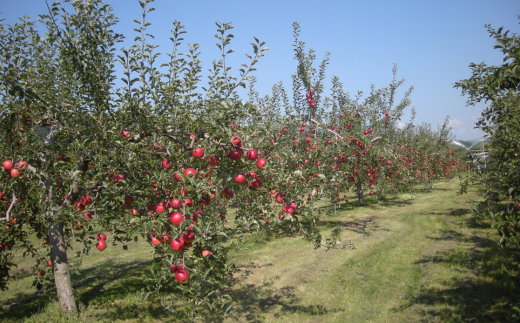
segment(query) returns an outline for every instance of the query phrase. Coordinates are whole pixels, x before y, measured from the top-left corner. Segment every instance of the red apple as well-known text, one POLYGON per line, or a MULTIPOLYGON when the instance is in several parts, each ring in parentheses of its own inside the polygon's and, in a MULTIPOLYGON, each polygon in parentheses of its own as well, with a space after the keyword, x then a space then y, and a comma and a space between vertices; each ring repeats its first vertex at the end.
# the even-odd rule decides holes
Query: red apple
POLYGON ((81 205, 81 202, 77 202, 74 204, 74 208, 77 208, 77 212, 81 212, 84 211, 85 207, 82 203, 81 205))
POLYGON ((25 169, 28 165, 27 161, 19 161, 17 165, 18 169, 21 170, 25 170, 25 169))
POLYGON ((13 168, 14 169, 11 169, 10 173, 11 177, 16 178, 18 178, 20 176, 20 172, 18 170, 13 168))
POLYGON ((211 252, 207 250, 203 250, 202 252, 202 256, 205 257, 209 257, 211 254, 211 252))
POLYGON ((91 213, 89 212, 85 212, 83 215, 86 220, 91 220, 92 218, 91 213))
POLYGON ((240 160, 241 158, 241 151, 239 150, 231 150, 229 153, 229 158, 234 161, 240 160))
POLYGON ((7 160, 2 163, 4 164, 2 164, 5 170, 9 171, 13 169, 13 163, 9 160, 7 160))
POLYGON ((241 143, 241 138, 240 140, 239 136, 232 136, 231 139, 231 143, 236 146, 239 146, 241 143))
POLYGON ((184 202, 184 204, 188 207, 192 207, 193 205, 193 201, 192 203, 191 199, 187 198, 184 202))
POLYGON ((197 211, 195 211, 193 215, 193 221, 195 221, 195 223, 200 215, 202 217, 203 216, 203 212, 199 210, 197 211))
POLYGON ((184 270, 184 266, 178 264, 172 263, 171 267, 171 271, 175 273, 176 271, 180 270, 184 270))
POLYGON ((179 212, 175 212, 170 214, 170 220, 173 225, 177 227, 184 221, 184 216, 179 212))
POLYGON ((118 185, 121 185, 123 180, 126 178, 121 174, 117 174, 114 176, 113 183, 114 183, 118 185))
POLYGON ((238 184, 242 184, 246 179, 246 177, 242 174, 240 174, 234 177, 235 182, 240 183, 238 184))
POLYGON ((248 160, 255 161, 258 157, 258 152, 256 150, 252 149, 248 151, 246 156, 248 160))
POLYGON ((174 179, 179 182, 180 180, 181 182, 182 176, 182 175, 178 173, 175 173, 174 175, 174 179))
POLYGON ((0 194, 0 199, 2 199, 4 195, 1 191, 0 194))
POLYGON ((195 240, 195 236, 192 230, 188 229, 186 232, 181 234, 180 239, 186 243, 189 243, 195 240))
POLYGON ((210 156, 209 159, 209 163, 211 166, 215 166, 219 164, 219 160, 217 156, 210 156))
POLYGON ((177 269, 175 273, 175 277, 178 283, 179 282, 180 284, 184 284, 188 283, 189 279, 189 274, 186 270, 182 269, 177 269))
POLYGON ((276 202, 280 204, 284 203, 285 195, 286 197, 285 193, 278 193, 275 198, 276 202))
POLYGON ((162 243, 168 243, 170 241, 171 237, 169 234, 163 234, 159 240, 162 243))
POLYGON ((175 198, 174 198, 170 200, 170 206, 174 209, 179 209, 181 202, 179 199, 175 198))
POLYGON ((39 276, 44 276, 46 273, 46 271, 44 270, 40 270, 38 273, 39 276))
POLYGON ((194 149, 192 153, 192 156, 197 159, 201 159, 204 155, 204 149, 200 147, 198 147, 194 149))
POLYGON ((0 251, 4 251, 6 247, 4 243, 0 243, 0 251))
POLYGON ((92 202, 92 198, 88 195, 86 195, 80 198, 80 203, 84 205, 85 206, 87 206, 91 204, 92 202))
POLYGON ((172 165, 170 160, 166 159, 165 158, 162 162, 162 168, 169 169, 171 169, 173 165, 172 165))
POLYGON ((131 204, 129 205, 133 204, 134 200, 131 196, 125 196, 124 200, 126 204, 131 204))
POLYGON ((265 158, 262 158, 258 159, 258 160, 256 164, 259 169, 265 169, 265 165, 267 161, 265 158))
POLYGON ((51 259, 49 259, 46 261, 46 265, 49 267, 52 267, 52 263, 51 259))
POLYGON ((96 248, 100 251, 103 251, 106 247, 107 246, 105 240, 101 240, 96 244, 96 248))
POLYGON ((151 237, 151 241, 152 245, 158 246, 161 243, 160 240, 154 237, 151 237))
POLYGON ((249 185, 251 186, 249 187, 256 188, 260 187, 261 183, 261 180, 257 177, 252 181, 251 181, 249 185))
POLYGON ((193 175, 194 177, 198 174, 197 173, 193 168, 188 168, 184 171, 184 175, 186 178, 190 175, 193 175))
POLYGON ((158 213, 162 213, 166 211, 165 204, 164 202, 161 202, 157 204, 155 208, 155 212, 158 213))
POLYGON ((129 131, 127 130, 122 130, 120 134, 120 135, 122 138, 122 139, 126 140, 130 138, 131 135, 129 131))
POLYGON ((97 240, 100 241, 105 241, 106 239, 106 235, 103 233, 101 233, 97 235, 97 240))
POLYGON ((176 239, 172 239, 170 243, 170 246, 173 251, 177 252, 181 252, 184 248, 184 241, 178 238, 176 239))

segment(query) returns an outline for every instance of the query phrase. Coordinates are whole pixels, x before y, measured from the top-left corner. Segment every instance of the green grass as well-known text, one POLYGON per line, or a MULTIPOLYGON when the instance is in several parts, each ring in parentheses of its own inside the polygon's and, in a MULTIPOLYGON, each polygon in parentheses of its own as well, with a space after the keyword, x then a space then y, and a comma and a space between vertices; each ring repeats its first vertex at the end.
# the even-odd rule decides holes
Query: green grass
MULTIPOLYGON (((318 223, 325 237, 331 236, 335 227, 341 228, 334 233, 346 244, 351 240, 355 249, 316 250, 299 236, 275 238, 264 241, 250 240, 246 249, 231 253, 232 261, 239 265, 232 289, 232 294, 236 302, 234 316, 226 318, 206 317, 207 322, 515 322, 519 320, 519 284, 518 268, 520 255, 516 250, 498 251, 496 232, 486 226, 473 223, 465 207, 478 197, 473 186, 467 195, 456 196, 458 182, 439 182, 433 192, 423 191, 412 197, 405 194, 389 198, 383 204, 354 208, 343 204, 335 216, 328 217, 318 223)), ((125 252, 118 246, 110 246, 102 253, 95 251, 83 260, 81 275, 72 274, 76 297, 82 313, 73 321, 86 322, 110 321, 151 322, 179 322, 178 317, 172 316, 162 309, 158 301, 153 299, 141 303, 137 292, 142 288, 141 281, 151 256, 151 248, 143 242, 129 244, 129 251, 125 252)), ((43 322, 68 321, 60 312, 53 292, 42 292, 31 288, 30 260, 17 259, 20 264, 15 271, 16 279, 11 282, 10 291, 0 292, 0 319, 6 322, 43 322)))

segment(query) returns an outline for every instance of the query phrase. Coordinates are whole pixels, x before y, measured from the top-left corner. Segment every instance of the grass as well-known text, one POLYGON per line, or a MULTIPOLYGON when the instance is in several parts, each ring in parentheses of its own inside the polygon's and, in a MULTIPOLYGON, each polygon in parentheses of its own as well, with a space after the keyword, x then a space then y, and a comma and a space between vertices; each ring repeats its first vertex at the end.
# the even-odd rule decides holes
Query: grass
MULTIPOLYGON (((438 182, 435 191, 389 198, 382 204, 355 208, 343 205, 335 216, 328 217, 318 223, 325 237, 335 234, 345 243, 352 242, 355 249, 315 250, 299 236, 276 238, 265 241, 250 241, 247 249, 231 253, 233 262, 237 263, 238 269, 231 291, 236 302, 234 316, 225 318, 207 317, 206 322, 481 322, 519 322, 519 267, 520 253, 515 250, 498 251, 496 232, 485 226, 471 222, 466 207, 470 201, 478 198, 475 186, 466 195, 456 196, 458 182, 438 182)), ((103 253, 95 252, 83 260, 81 275, 72 274, 76 297, 82 313, 72 321, 86 322, 110 321, 149 322, 179 322, 178 318, 167 313, 155 299, 141 303, 137 292, 142 288, 141 281, 151 256, 151 248, 144 242, 128 244, 129 251, 123 253, 120 247, 109 246, 103 253)), ((69 321, 60 312, 53 292, 38 291, 30 287, 33 278, 30 273, 31 260, 16 259, 20 264, 8 291, 0 293, 0 320, 7 322, 51 322, 69 321)))

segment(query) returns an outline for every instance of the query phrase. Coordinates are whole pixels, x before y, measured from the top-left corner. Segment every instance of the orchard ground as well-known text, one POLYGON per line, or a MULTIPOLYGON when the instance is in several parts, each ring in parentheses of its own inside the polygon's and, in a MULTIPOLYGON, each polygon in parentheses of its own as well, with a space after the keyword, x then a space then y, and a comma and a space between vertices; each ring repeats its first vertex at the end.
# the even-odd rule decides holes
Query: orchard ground
MULTIPOLYGON (((238 252, 231 251, 231 261, 237 264, 237 272, 230 286, 235 302, 233 317, 205 319, 209 322, 459 322, 517 322, 520 317, 518 289, 520 252, 513 250, 498 251, 496 232, 485 225, 473 223, 466 208, 472 200, 478 200, 477 187, 470 187, 469 194, 457 196, 458 181, 438 181, 433 191, 421 190, 417 195, 403 194, 389 198, 381 205, 374 204, 369 197, 367 207, 353 207, 357 203, 342 204, 337 213, 318 222, 325 237, 337 236, 346 248, 328 250, 314 249, 299 236, 250 240, 238 252)), ((102 253, 92 248, 90 256, 83 258, 80 273, 71 273, 80 312, 78 322, 120 321, 139 322, 177 322, 180 315, 170 313, 163 309, 158 299, 149 299, 142 303, 139 294, 153 250, 147 242, 129 243, 127 251, 123 251, 121 245, 112 245, 111 236, 107 234, 108 247, 102 253)), ((18 252, 14 261, 18 266, 13 273, 15 277, 10 283, 10 291, 0 292, 0 321, 46 322, 69 321, 59 308, 53 288, 48 292, 31 289, 33 260, 25 258, 18 252)), ((70 251, 71 261, 76 267, 80 261, 70 251)), ((322 203, 323 212, 331 206, 322 203)), ((183 311, 181 303, 175 311, 183 311)), ((78 242, 73 247, 82 248, 78 242)))

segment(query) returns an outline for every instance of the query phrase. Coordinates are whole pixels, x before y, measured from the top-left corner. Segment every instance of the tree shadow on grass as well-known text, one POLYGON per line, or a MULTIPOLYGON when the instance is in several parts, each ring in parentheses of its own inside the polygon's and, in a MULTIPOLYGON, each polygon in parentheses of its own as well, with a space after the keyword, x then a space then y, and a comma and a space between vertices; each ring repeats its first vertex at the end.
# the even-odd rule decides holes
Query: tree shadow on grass
POLYGON ((518 291, 520 284, 519 266, 520 262, 520 251, 511 249, 501 251, 495 241, 474 235, 470 236, 457 235, 449 231, 442 237, 436 239, 441 240, 457 239, 469 243, 476 247, 467 249, 451 249, 440 254, 424 257, 417 262, 417 264, 442 264, 465 274, 463 278, 456 281, 445 281, 447 288, 423 288, 418 295, 413 295, 408 298, 409 302, 393 311, 401 311, 413 307, 422 322, 430 322, 436 318, 442 321, 485 322, 520 322, 520 298, 518 291))
MULTIPOLYGON (((267 282, 259 286, 252 284, 248 284, 240 287, 240 289, 235 289, 232 296, 236 301, 234 308, 233 319, 238 321, 257 322, 265 322, 265 314, 269 314, 282 322, 284 317, 290 314, 297 313, 301 313, 310 316, 320 316, 329 313, 334 313, 343 311, 343 309, 329 308, 322 305, 299 305, 301 300, 297 295, 297 287, 293 286, 286 286, 279 288, 274 287, 274 282, 267 282)), ((225 320, 220 317, 208 317, 205 322, 222 322, 225 320)))
MULTIPOLYGON (((72 274, 72 278, 76 301, 81 308, 85 308, 89 316, 98 316, 96 310, 90 311, 89 306, 95 308, 100 307, 105 308, 100 314, 99 321, 139 319, 144 316, 148 318, 163 320, 171 317, 171 313, 166 312, 160 305, 145 303, 137 311, 136 306, 120 305, 119 301, 125 299, 128 295, 136 293, 145 287, 143 282, 149 261, 143 261, 135 263, 117 263, 110 259, 105 262, 87 270, 81 275, 72 274)), ((29 294, 25 291, 13 294, 11 298, 1 304, 2 306, 0 312, 2 319, 7 321, 24 320, 38 313, 50 303, 57 300, 55 290, 43 291, 35 290, 29 294)))

